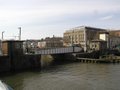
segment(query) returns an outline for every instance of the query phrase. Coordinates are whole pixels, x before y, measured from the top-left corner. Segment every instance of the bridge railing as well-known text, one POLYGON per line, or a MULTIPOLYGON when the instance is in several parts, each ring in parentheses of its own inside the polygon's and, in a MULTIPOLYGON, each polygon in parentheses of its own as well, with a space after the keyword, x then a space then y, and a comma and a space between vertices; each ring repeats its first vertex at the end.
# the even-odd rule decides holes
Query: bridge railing
POLYGON ((58 48, 49 48, 39 49, 35 49, 34 53, 35 51, 35 54, 56 54, 69 53, 78 52, 82 51, 82 48, 78 47, 62 47, 58 48))

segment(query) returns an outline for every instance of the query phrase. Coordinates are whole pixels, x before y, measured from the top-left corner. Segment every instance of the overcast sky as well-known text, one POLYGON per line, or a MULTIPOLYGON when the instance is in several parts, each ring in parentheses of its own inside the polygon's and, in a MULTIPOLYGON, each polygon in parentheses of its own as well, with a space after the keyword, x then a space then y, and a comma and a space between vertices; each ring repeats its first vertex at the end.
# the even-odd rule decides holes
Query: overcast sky
MULTIPOLYGON (((91 26, 101 28, 111 28, 120 29, 120 0, 0 0, 0 33, 3 31, 5 31, 4 36, 5 39, 11 39, 15 37, 13 36, 18 36, 18 27, 21 27, 22 29, 22 39, 38 39, 46 37, 52 37, 53 35, 58 36, 63 36, 63 34, 66 30, 79 26, 91 26)), ((0 34, 0 38, 1 38, 1 34, 0 34)))

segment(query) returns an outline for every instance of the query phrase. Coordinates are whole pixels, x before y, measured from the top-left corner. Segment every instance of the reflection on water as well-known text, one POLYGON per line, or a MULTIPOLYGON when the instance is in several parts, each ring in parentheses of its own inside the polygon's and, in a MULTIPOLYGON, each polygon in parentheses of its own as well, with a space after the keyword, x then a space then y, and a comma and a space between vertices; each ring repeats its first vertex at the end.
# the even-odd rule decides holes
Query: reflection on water
POLYGON ((48 69, 45 69, 41 71, 37 72, 25 72, 19 73, 9 76, 2 77, 2 81, 3 80, 10 85, 16 90, 120 90, 119 85, 120 85, 119 81, 120 81, 119 75, 120 77, 120 65, 118 64, 103 64, 79 63, 71 63, 67 64, 55 65, 49 67, 48 69))

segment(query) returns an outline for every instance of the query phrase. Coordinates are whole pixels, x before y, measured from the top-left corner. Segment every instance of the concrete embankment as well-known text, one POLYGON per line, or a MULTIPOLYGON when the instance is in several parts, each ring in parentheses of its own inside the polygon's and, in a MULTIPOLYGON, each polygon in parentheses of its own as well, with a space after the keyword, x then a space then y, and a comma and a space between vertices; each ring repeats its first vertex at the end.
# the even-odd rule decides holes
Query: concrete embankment
POLYGON ((18 39, 18 41, 12 40, 8 41, 3 41, 2 44, 2 55, 4 56, 0 56, 0 72, 15 71, 23 70, 28 69, 32 69, 36 68, 40 69, 41 67, 41 55, 30 54, 26 54, 23 49, 23 41, 19 41, 18 39))
POLYGON ((72 53, 70 54, 60 54, 46 55, 41 55, 41 67, 43 68, 53 64, 54 63, 68 62, 75 61, 76 59, 76 55, 75 57, 72 53))
POLYGON ((120 61, 120 57, 118 52, 116 53, 117 52, 113 53, 113 51, 108 53, 108 52, 109 51, 104 52, 104 55, 102 51, 102 53, 99 51, 95 51, 97 52, 87 53, 80 53, 76 55, 76 61, 78 61, 87 63, 91 62, 89 63, 119 63, 120 61), (105 53, 107 52, 107 54, 105 53))
POLYGON ((41 66, 41 56, 39 55, 23 55, 19 57, 17 56, 12 59, 11 60, 11 66, 12 64, 11 69, 17 71, 15 70, 20 70, 29 69, 40 68, 41 66))
POLYGON ((40 69, 48 66, 53 64, 55 62, 62 62, 66 61, 71 62, 69 61, 74 61, 76 60, 76 56, 75 55, 71 53, 72 54, 63 54, 47 55, 37 55, 31 54, 33 55, 27 54, 17 54, 9 56, 0 56, 0 72, 6 72, 13 71, 17 71, 29 69, 40 69))
POLYGON ((120 59, 100 59, 88 58, 77 58, 77 62, 78 61, 85 63, 120 63, 120 59))
POLYGON ((0 72, 6 72, 10 71, 11 65, 10 60, 8 56, 0 56, 0 72))
POLYGON ((100 57, 100 53, 101 52, 98 51, 89 53, 88 52, 82 53, 78 53, 77 52, 76 57, 85 58, 91 58, 98 59, 100 57))
POLYGON ((0 73, 3 72, 16 71, 28 69, 36 69, 34 68, 40 69, 41 67, 41 56, 39 55, 21 55, 23 56, 18 56, 20 57, 16 56, 13 58, 8 57, 10 56, 0 56, 0 73))
POLYGON ((41 55, 41 68, 43 68, 50 65, 54 60, 54 58, 50 55, 41 55))

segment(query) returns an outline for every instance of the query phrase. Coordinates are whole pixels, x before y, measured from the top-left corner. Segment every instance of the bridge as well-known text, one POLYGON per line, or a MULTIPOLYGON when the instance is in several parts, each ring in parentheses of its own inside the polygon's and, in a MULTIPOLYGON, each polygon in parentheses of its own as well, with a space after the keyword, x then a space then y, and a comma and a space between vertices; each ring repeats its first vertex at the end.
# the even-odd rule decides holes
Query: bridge
POLYGON ((77 53, 82 51, 82 48, 78 47, 61 47, 57 48, 48 48, 40 49, 38 48, 34 50, 35 54, 47 55, 48 54, 59 54, 72 53, 77 53))

